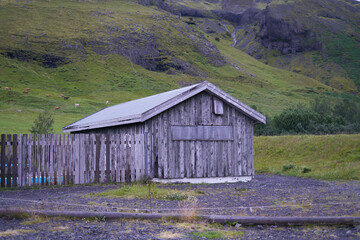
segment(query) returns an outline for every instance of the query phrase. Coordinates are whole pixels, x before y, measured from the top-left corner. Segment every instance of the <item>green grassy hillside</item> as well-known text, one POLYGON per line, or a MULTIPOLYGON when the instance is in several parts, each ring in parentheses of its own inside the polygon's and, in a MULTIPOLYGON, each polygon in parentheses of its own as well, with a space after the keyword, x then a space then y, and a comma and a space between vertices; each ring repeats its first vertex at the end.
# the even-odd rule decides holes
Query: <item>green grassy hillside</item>
POLYGON ((329 180, 339 179, 348 180, 360 180, 360 134, 354 135, 335 135, 313 136, 309 135, 295 136, 255 137, 255 172, 262 173, 281 174, 304 177, 310 177, 329 180))
MULTIPOLYGON (((187 17, 179 17, 154 6, 142 6, 131 0, 111 1, 88 1, 56 0, 12 1, 0 1, 0 133, 28 133, 31 125, 37 114, 45 109, 53 110, 55 121, 54 131, 59 134, 63 126, 107 106, 104 102, 109 101, 111 105, 173 89, 186 85, 206 80, 213 83, 248 105, 257 105, 265 114, 273 115, 292 105, 301 104, 306 105, 319 96, 333 102, 339 98, 348 97, 360 102, 359 97, 345 93, 346 91, 334 89, 314 79, 292 71, 283 70, 264 64, 238 49, 231 47, 233 39, 228 33, 208 33, 199 25, 193 24, 194 19, 187 17), (61 94, 70 98, 65 101, 61 94), (24 94, 26 88, 32 89, 24 94), (8 86, 12 90, 4 90, 8 86), (56 106, 62 107, 55 111, 56 106)), ((230 22, 217 20, 216 24, 224 24, 232 32, 233 26, 230 22)))

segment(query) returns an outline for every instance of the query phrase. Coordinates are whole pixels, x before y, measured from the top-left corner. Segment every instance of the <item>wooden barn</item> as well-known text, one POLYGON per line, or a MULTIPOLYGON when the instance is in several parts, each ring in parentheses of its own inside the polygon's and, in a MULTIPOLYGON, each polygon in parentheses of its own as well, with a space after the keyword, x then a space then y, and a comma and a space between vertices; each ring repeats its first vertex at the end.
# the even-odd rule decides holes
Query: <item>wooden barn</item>
POLYGON ((156 180, 167 179, 167 181, 177 181, 193 179, 195 183, 200 179, 216 179, 229 182, 250 179, 254 176, 254 147, 253 128, 255 123, 265 124, 266 120, 264 116, 207 81, 201 83, 108 107, 84 118, 63 128, 63 132, 79 133, 124 134, 143 134, 145 143, 147 143, 143 158, 146 176, 156 180))

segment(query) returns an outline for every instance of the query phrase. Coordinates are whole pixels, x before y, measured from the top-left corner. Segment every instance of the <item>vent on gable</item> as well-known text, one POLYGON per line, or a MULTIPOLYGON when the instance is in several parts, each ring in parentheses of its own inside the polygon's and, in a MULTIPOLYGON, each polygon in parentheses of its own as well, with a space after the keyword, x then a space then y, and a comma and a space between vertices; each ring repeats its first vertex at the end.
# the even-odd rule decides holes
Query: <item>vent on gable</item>
POLYGON ((217 115, 223 115, 224 113, 223 106, 223 102, 219 99, 215 97, 213 97, 213 113, 217 115))

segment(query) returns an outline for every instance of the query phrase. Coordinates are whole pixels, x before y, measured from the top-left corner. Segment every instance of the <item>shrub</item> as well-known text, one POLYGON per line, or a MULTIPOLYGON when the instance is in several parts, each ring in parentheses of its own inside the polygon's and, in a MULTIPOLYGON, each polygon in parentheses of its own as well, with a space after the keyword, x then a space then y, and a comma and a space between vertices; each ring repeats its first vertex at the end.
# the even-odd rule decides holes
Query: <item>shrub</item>
POLYGON ((40 113, 36 119, 35 119, 33 124, 31 127, 30 132, 33 134, 50 134, 54 132, 53 127, 54 122, 53 115, 47 111, 43 111, 45 112, 40 113))
POLYGON ((295 165, 290 164, 288 165, 284 165, 282 169, 284 171, 291 170, 289 169, 293 169, 297 166, 295 165))
POLYGON ((303 173, 307 173, 311 171, 311 169, 307 167, 304 166, 304 168, 303 166, 301 172, 303 173))

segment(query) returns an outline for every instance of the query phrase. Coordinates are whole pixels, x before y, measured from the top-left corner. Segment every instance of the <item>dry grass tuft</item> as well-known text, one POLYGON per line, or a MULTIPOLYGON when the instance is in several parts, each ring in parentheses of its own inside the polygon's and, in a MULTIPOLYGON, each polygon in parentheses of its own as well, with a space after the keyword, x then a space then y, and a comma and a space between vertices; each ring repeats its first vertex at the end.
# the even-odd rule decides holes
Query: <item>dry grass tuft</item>
POLYGON ((170 231, 164 231, 160 233, 157 237, 161 239, 180 239, 182 238, 182 234, 176 233, 174 233, 170 231))
POLYGON ((54 227, 51 231, 55 232, 62 231, 68 231, 71 229, 67 226, 58 226, 54 227))
POLYGON ((0 237, 13 237, 35 232, 34 230, 18 229, 8 229, 8 230, 0 232, 0 237))
POLYGON ((20 225, 33 225, 38 224, 45 223, 49 221, 49 219, 44 216, 39 215, 35 215, 33 216, 32 217, 32 218, 26 221, 20 223, 20 225))
POLYGON ((180 201, 178 204, 178 205, 180 209, 180 214, 182 214, 182 220, 192 222, 196 220, 198 215, 198 201, 196 197, 191 196, 188 199, 180 201))

